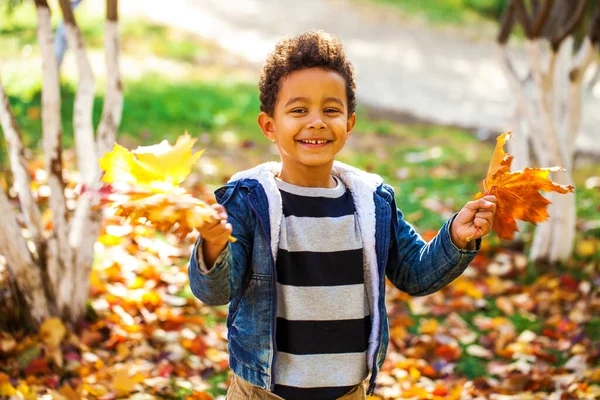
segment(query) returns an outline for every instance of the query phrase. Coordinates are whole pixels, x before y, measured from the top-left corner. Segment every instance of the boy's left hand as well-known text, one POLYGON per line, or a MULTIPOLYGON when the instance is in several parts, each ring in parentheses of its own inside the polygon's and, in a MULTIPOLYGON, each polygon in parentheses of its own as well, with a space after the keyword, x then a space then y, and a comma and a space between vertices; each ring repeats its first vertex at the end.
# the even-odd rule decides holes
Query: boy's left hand
POLYGON ((468 202, 460 211, 453 221, 450 230, 451 240, 457 247, 475 249, 475 240, 484 236, 491 231, 493 222, 493 217, 496 211, 497 197, 489 195, 474 201, 468 202), (467 243, 467 238, 471 239, 467 243))

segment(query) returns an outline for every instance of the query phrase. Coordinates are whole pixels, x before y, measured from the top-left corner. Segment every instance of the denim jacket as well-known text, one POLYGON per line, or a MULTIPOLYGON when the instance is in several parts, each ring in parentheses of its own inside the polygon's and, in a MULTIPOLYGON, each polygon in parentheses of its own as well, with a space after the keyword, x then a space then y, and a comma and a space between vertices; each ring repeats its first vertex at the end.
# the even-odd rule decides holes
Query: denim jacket
MULTIPOLYGON (((281 163, 269 162, 234 175, 228 183, 215 191, 217 201, 226 208, 236 241, 227 245, 210 270, 206 268, 202 254, 202 238, 198 237, 193 249, 189 265, 190 286, 194 294, 203 302, 210 305, 223 305, 229 303, 227 322, 230 359, 230 366, 234 373, 251 384, 272 391, 275 383, 274 370, 276 354, 276 259, 279 243, 282 206, 281 196, 274 177, 281 168, 281 163)), ((362 237, 365 283, 371 314, 372 324, 367 353, 368 367, 371 372, 368 393, 373 394, 377 374, 384 362, 389 340, 388 323, 384 301, 386 276, 399 289, 411 295, 422 296, 436 292, 459 276, 475 256, 480 246, 479 239, 475 251, 459 249, 452 243, 449 230, 452 219, 446 222, 434 239, 427 244, 404 219, 402 213, 396 206, 393 189, 378 176, 335 161, 331 173, 342 180, 352 195, 362 237)))

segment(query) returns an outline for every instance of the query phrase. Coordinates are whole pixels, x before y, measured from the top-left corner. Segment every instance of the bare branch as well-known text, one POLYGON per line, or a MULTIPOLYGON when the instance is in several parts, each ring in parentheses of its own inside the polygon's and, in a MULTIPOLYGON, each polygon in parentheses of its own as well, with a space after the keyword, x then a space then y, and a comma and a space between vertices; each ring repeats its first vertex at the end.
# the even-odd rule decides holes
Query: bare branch
POLYGON ((82 183, 90 183, 98 177, 98 167, 96 158, 92 155, 96 154, 92 116, 95 87, 94 77, 81 31, 74 17, 70 0, 60 0, 60 5, 65 21, 65 26, 69 47, 74 51, 79 75, 79 81, 75 98, 73 122, 77 163, 82 183))
POLYGON ((116 139, 116 134, 121 121, 123 100, 122 89, 122 84, 119 65, 120 55, 120 41, 118 27, 118 0, 107 0, 105 32, 105 42, 106 62, 107 78, 104 104, 102 118, 97 133, 97 142, 98 156, 102 156, 106 152, 111 150, 116 139))
POLYGON ((551 41, 551 45, 554 52, 558 51, 560 44, 568 35, 572 34, 575 29, 580 22, 583 16, 584 11, 587 5, 588 0, 579 0, 579 1, 575 10, 571 17, 558 33, 552 37, 551 41))
POLYGON ((504 45, 507 43, 515 23, 515 2, 518 0, 511 0, 505 8, 500 20, 500 28, 499 32, 497 36, 497 41, 500 45, 504 45))
POLYGON ((600 44, 600 1, 596 1, 597 5, 594 16, 593 16, 588 36, 590 37, 592 44, 596 45, 600 44))
POLYGON ((541 33, 544 25, 548 19, 551 10, 554 2, 554 0, 545 0, 541 6, 541 9, 538 4, 538 6, 534 13, 535 17, 532 26, 532 35, 537 38, 541 33))
POLYGON ((0 121, 8 147, 11 167, 25 223, 29 231, 38 255, 42 255, 42 233, 40 213, 31 191, 31 180, 27 171, 27 163, 25 159, 21 133, 13 114, 7 96, 0 81, 0 121))
POLYGON ((38 40, 41 54, 43 83, 42 92, 42 119, 43 145, 45 156, 45 164, 48 175, 48 184, 51 191, 49 201, 49 206, 52 212, 53 229, 50 240, 55 243, 56 249, 55 262, 47 266, 49 275, 58 277, 62 275, 66 264, 71 262, 71 250, 68 244, 67 212, 64 191, 65 184, 62 175, 62 126, 60 110, 61 104, 57 61, 53 50, 53 34, 51 22, 50 10, 46 0, 36 0, 36 12, 38 20, 38 40), (56 271, 51 271, 52 267, 56 271))
POLYGON ((519 76, 513 64, 508 55, 506 50, 506 46, 502 44, 498 46, 498 53, 500 61, 506 76, 513 89, 516 90, 522 85, 523 81, 519 76))
POLYGON ((527 38, 532 38, 532 24, 530 16, 528 14, 523 0, 515 0, 514 3, 516 19, 520 22, 523 29, 527 38))
POLYGON ((106 5, 106 18, 109 22, 110 21, 118 22, 118 0, 107 0, 106 5))
POLYGON ((598 52, 594 45, 589 37, 585 37, 578 51, 573 60, 572 67, 569 72, 569 78, 571 82, 574 82, 582 80, 585 71, 592 62, 596 56, 598 52))
POLYGON ((68 24, 75 25, 76 23, 75 17, 73 11, 72 5, 70 0, 59 0, 60 7, 63 14, 63 18, 65 23, 68 24))

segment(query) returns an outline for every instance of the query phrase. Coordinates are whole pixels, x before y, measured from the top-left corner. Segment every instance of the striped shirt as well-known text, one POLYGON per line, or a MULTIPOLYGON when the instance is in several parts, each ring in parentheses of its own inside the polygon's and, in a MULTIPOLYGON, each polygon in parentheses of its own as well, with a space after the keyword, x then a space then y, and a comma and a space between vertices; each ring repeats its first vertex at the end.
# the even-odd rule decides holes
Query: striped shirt
POLYGON ((368 373, 366 355, 371 324, 369 309, 364 282, 362 243, 351 194, 339 179, 336 188, 315 188, 299 187, 277 179, 277 184, 282 196, 283 212, 279 247, 277 257, 277 319, 276 330, 277 356, 275 368, 275 386, 274 393, 286 399, 334 399, 340 397, 365 379, 368 373))

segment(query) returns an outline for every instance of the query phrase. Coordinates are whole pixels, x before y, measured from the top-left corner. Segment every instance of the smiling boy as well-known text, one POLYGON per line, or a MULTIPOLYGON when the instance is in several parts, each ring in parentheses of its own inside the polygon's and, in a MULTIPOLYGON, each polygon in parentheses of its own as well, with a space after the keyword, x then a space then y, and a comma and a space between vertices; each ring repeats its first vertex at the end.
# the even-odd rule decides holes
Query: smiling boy
POLYGON ((377 374, 384 361, 389 338, 384 296, 386 276, 399 289, 416 296, 427 295, 442 288, 461 274, 478 251, 481 237, 490 232, 496 199, 491 195, 468 203, 444 224, 435 238, 427 244, 404 219, 396 205, 394 190, 379 177, 334 160, 351 133, 356 121, 354 72, 338 38, 321 31, 312 31, 279 42, 266 61, 259 86, 261 106, 258 122, 265 136, 276 143, 282 163, 269 162, 234 175, 229 183, 215 192, 220 217, 202 226, 190 260, 189 273, 192 291, 203 302, 214 305, 230 303, 227 321, 231 369, 234 373, 227 399, 365 399, 364 381, 370 373, 368 393, 373 393, 377 374), (238 240, 233 243, 227 241, 230 233, 238 240))

